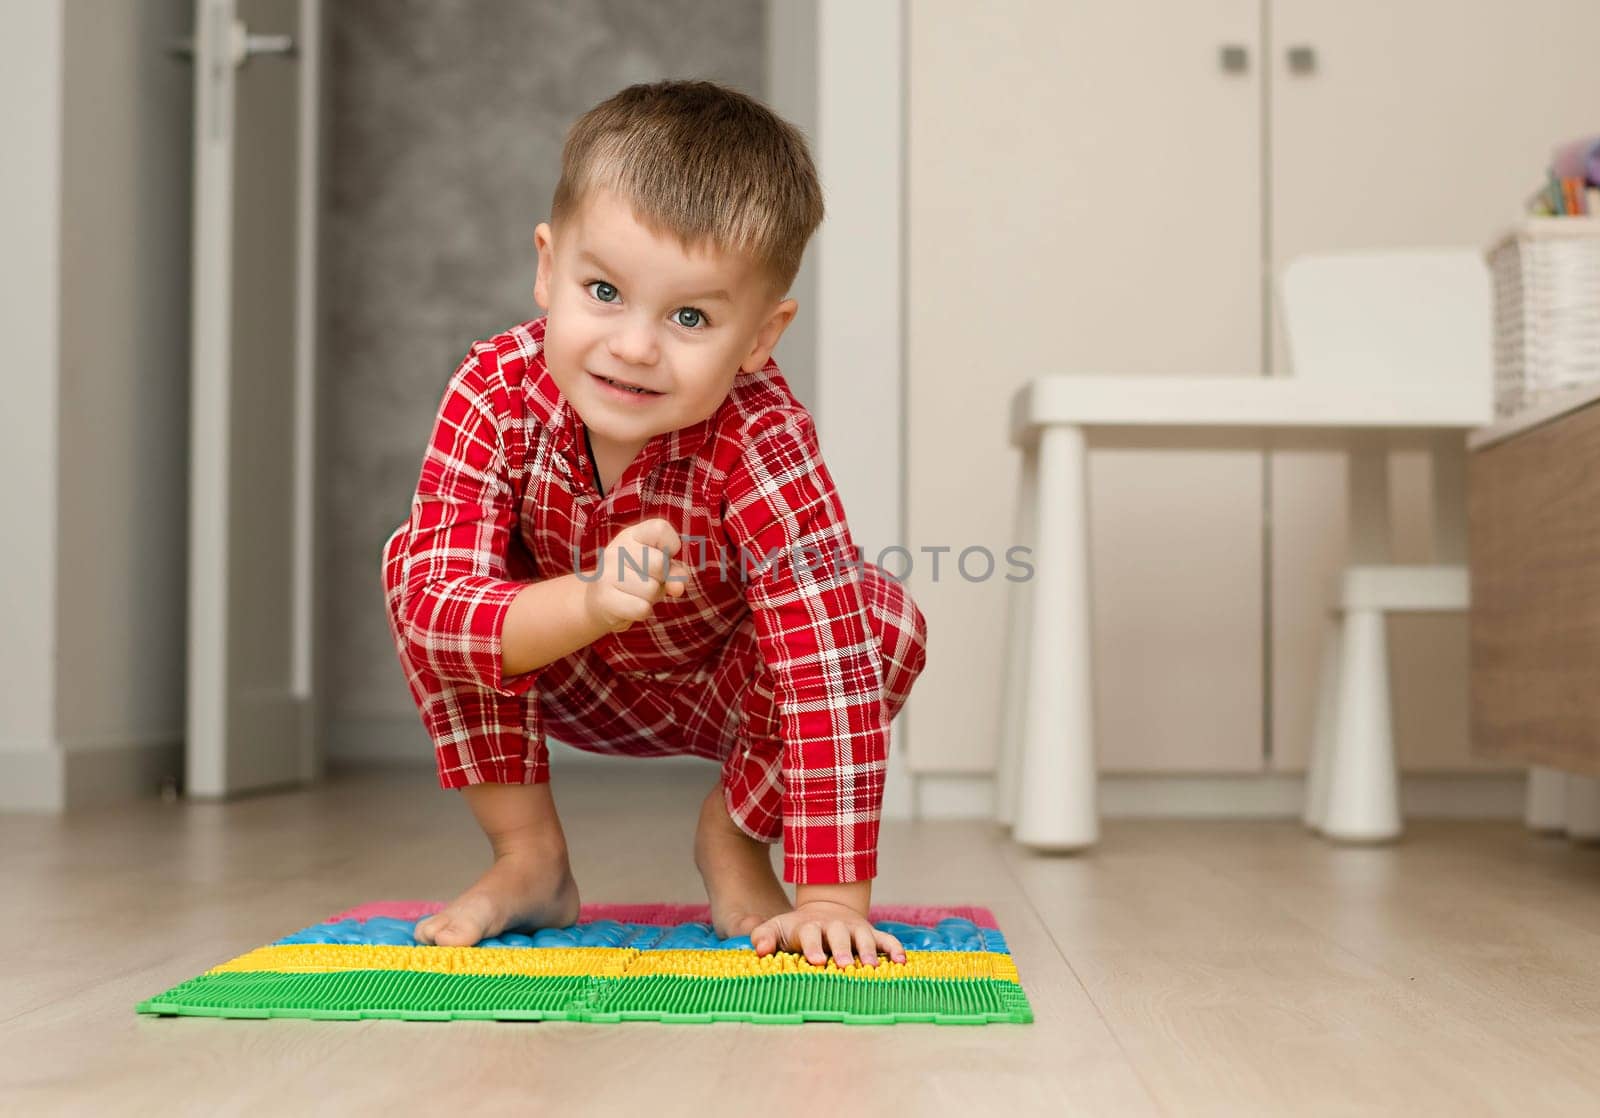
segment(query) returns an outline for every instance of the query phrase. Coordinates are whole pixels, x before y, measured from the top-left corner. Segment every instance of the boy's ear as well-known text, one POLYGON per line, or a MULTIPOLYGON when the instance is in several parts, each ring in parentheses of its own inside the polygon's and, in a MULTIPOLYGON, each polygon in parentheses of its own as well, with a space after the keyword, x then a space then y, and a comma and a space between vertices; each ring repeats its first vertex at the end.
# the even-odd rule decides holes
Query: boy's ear
POLYGON ((741 371, 748 373, 758 372, 765 366, 782 334, 797 313, 798 303, 793 299, 786 299, 778 304, 758 330, 754 347, 740 365, 741 371))
POLYGON ((535 228, 534 241, 538 256, 538 263, 534 294, 535 299, 541 308, 548 312, 550 302, 549 295, 550 274, 553 267, 553 241, 551 227, 546 223, 541 223, 535 228))

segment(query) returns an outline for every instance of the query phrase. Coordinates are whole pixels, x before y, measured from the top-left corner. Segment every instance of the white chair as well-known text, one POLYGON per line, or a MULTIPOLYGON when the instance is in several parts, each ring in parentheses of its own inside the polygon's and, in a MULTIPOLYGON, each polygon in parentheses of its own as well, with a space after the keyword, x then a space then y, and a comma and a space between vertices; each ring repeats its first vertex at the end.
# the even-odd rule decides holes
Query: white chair
POLYGON ((1493 419, 1489 278, 1477 249, 1426 249, 1307 256, 1290 263, 1278 289, 1294 368, 1288 377, 1164 377, 1051 375, 1035 378, 1016 393, 1011 405, 1011 441, 1023 451, 1015 535, 1033 548, 1034 578, 1012 584, 996 813, 1021 843, 1042 850, 1075 850, 1098 840, 1093 729, 1086 453, 1097 430, 1116 429, 1118 446, 1270 445, 1277 448, 1342 440, 1350 449, 1350 556, 1329 625, 1305 821, 1332 837, 1362 841, 1390 837, 1400 830, 1382 619, 1395 610, 1465 609, 1464 432, 1493 419), (1437 567, 1397 567, 1387 564, 1386 451, 1395 446, 1425 446, 1434 456, 1437 567))

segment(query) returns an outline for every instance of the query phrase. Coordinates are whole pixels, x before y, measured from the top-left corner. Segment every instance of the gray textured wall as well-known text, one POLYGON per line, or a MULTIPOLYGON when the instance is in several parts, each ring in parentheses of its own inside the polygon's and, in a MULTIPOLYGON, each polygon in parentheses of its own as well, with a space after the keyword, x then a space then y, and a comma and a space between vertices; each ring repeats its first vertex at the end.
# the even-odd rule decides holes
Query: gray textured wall
POLYGON ((380 545, 407 514, 428 433, 446 381, 471 342, 541 312, 531 296, 536 268, 532 231, 548 215, 565 129, 587 108, 632 82, 674 77, 709 77, 763 97, 766 63, 764 0, 341 0, 328 6, 325 197, 323 216, 320 583, 322 717, 330 759, 428 757, 427 744, 386 629, 379 572, 380 545))

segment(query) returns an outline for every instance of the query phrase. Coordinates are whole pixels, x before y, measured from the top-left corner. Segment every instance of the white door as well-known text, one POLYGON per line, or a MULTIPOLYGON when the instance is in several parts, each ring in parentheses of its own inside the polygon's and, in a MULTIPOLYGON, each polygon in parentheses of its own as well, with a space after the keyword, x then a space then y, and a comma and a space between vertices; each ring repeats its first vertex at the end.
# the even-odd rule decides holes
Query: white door
MULTIPOLYGON (((1553 145, 1596 129, 1600 71, 1594 64, 1594 44, 1600 41, 1600 5, 1590 0, 1387 0, 1272 0, 1269 90, 1271 259, 1276 270, 1301 253, 1355 248, 1454 245, 1481 246, 1517 216, 1527 195, 1540 184, 1553 145)), ((1322 633, 1331 580, 1346 556, 1345 480, 1342 454, 1296 450, 1271 455, 1273 767, 1290 771, 1304 766, 1311 731, 1322 633)), ((1468 755, 1467 624, 1464 615, 1396 615, 1389 624, 1394 716, 1401 763, 1410 770, 1478 768, 1468 755)), ((1417 453, 1391 456, 1394 561, 1430 562, 1428 461, 1417 453)), ((1287 371, 1282 333, 1274 321, 1275 372, 1287 371)))
MULTIPOLYGON (((960 549, 983 544, 1002 557, 1009 542, 1019 455, 1007 444, 1007 401, 1034 374, 1258 375, 1262 370, 1260 13, 1257 0, 1033 2, 997 5, 921 0, 908 7, 909 127, 907 214, 908 524, 912 545, 950 547, 937 582, 923 555, 909 586, 929 621, 929 662, 915 696, 913 769, 920 774, 979 772, 993 765, 1001 698, 1005 580, 967 583, 952 569, 960 549)), ((1260 771, 1262 763, 1262 452, 1252 449, 1150 451, 1101 446, 1090 457, 1096 743, 1102 770, 1260 771)))
POLYGON ((218 797, 306 781, 316 776, 311 653, 312 307, 317 0, 197 0, 194 54, 196 87, 191 432, 190 585, 188 630, 186 787, 191 796, 218 797))

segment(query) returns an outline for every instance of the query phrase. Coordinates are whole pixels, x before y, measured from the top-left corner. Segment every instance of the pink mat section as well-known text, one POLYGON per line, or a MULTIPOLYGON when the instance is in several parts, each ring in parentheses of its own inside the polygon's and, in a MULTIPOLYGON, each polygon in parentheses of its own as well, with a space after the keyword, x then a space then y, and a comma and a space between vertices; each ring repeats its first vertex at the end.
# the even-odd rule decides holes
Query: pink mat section
MULTIPOLYGON (((615 904, 593 903, 581 905, 579 923, 607 920, 628 923, 673 925, 692 922, 710 923, 709 904, 615 904)), ((923 926, 932 926, 942 919, 952 917, 967 919, 980 927, 998 929, 998 925, 992 913, 986 907, 962 906, 873 905, 868 913, 873 922, 892 921, 923 926)), ((404 920, 415 920, 439 911, 445 906, 439 902, 414 900, 369 902, 333 915, 327 921, 386 917, 404 920)))

